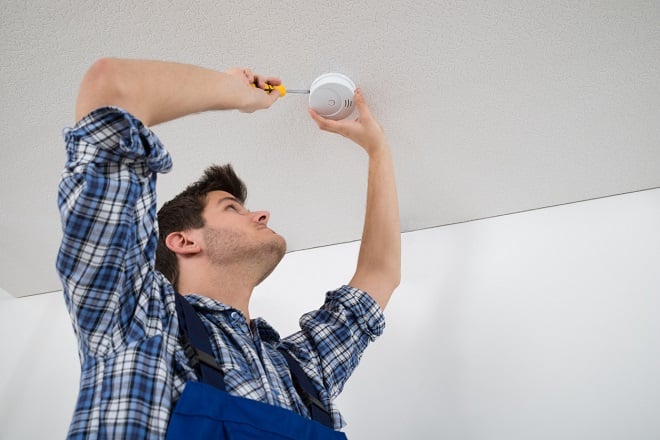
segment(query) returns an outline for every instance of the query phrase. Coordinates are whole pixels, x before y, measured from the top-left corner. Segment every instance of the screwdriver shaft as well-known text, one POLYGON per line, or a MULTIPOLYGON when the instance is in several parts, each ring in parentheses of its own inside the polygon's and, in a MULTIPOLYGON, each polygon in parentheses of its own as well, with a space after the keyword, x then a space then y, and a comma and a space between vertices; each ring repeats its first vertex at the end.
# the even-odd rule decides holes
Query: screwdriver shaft
POLYGON ((286 89, 287 93, 307 94, 311 93, 310 92, 310 90, 302 90, 290 89, 286 89))

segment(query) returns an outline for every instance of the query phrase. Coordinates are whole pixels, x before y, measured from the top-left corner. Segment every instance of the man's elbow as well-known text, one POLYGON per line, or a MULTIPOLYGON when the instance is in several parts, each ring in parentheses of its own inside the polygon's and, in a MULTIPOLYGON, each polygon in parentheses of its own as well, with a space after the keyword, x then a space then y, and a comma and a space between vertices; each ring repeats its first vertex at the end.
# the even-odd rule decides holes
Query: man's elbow
POLYGON ((380 271, 380 276, 382 280, 383 285, 389 290, 393 292, 400 284, 401 280, 401 269, 400 265, 394 265, 380 271))
POLYGON ((391 273, 381 275, 379 280, 375 282, 373 290, 367 290, 374 298, 381 308, 384 311, 393 293, 400 284, 401 278, 400 273, 391 273))
POLYGON ((401 271, 399 266, 387 268, 358 268, 353 278, 350 283, 351 286, 358 288, 370 294, 380 306, 384 310, 392 294, 400 284, 401 280, 401 271))
POLYGON ((398 288, 401 282, 401 274, 399 270, 397 274, 392 276, 388 281, 388 290, 390 291, 390 295, 398 288))
POLYGON ((110 105, 121 105, 122 88, 119 63, 119 60, 108 58, 101 58, 93 63, 87 71, 84 76, 79 89, 76 105, 76 122, 90 112, 97 108, 110 105))
POLYGON ((392 279, 392 291, 394 291, 400 285, 401 281, 401 273, 400 268, 396 275, 397 276, 392 279))
POLYGON ((384 309, 391 296, 394 292, 399 286, 401 282, 401 269, 399 264, 395 267, 391 267, 383 272, 381 274, 381 283, 380 289, 383 293, 385 300, 381 306, 384 309))

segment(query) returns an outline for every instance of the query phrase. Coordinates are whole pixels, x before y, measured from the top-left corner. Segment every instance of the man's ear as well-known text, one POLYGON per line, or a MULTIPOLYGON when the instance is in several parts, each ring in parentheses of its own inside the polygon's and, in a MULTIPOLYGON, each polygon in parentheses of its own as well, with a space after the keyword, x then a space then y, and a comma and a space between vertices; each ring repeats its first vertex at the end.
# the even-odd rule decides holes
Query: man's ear
POLYGON ((199 243, 192 235, 186 232, 172 232, 165 238, 165 243, 169 250, 178 255, 193 255, 199 253, 201 250, 199 243))

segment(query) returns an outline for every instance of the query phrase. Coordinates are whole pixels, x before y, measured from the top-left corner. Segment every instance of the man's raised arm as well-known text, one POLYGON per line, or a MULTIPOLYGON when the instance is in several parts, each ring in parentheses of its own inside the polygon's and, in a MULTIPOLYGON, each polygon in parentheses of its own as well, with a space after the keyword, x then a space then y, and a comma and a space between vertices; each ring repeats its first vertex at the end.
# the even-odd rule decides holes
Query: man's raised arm
POLYGON ((362 147, 369 154, 369 167, 366 214, 361 244, 356 271, 349 285, 369 293, 383 310, 386 306, 395 288, 399 285, 401 273, 401 251, 399 210, 393 163, 387 140, 381 127, 371 114, 360 91, 356 89, 355 100, 360 117, 354 121, 336 121, 325 119, 310 109, 310 113, 321 129, 340 134, 352 140, 362 147))
POLYGON ((244 112, 249 112, 270 107, 278 97, 278 93, 267 93, 262 90, 266 84, 279 85, 279 78, 264 77, 254 74, 251 70, 234 68, 221 72, 191 65, 160 61, 103 58, 95 62, 86 73, 80 86, 76 107, 76 120, 79 120, 94 109, 105 106, 114 106, 122 108, 135 116, 148 126, 171 120, 191 114, 212 110, 237 109, 244 112), (255 83, 256 89, 249 86, 255 83))

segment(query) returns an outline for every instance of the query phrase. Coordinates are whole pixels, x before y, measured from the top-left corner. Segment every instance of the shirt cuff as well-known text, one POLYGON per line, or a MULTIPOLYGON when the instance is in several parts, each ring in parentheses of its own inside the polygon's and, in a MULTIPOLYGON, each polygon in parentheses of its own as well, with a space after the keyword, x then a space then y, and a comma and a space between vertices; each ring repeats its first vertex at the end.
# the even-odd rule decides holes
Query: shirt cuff
POLYGON ((352 314, 356 319, 359 327, 369 338, 372 341, 383 333, 385 326, 385 317, 380 307, 372 297, 367 293, 357 288, 345 285, 338 289, 327 293, 326 296, 326 302, 338 302, 352 314))
POLYGON ((124 161, 142 163, 149 171, 161 173, 168 172, 172 166, 172 159, 156 135, 138 119, 127 111, 117 107, 107 106, 95 110, 84 117, 71 129, 65 129, 64 134, 67 146, 67 167, 72 169, 79 165, 90 163, 97 164, 124 161))

